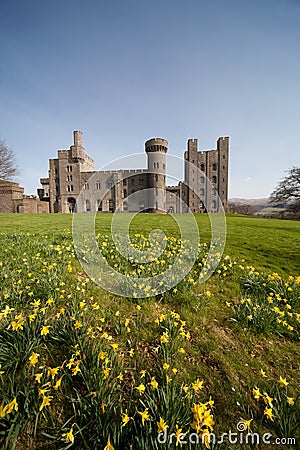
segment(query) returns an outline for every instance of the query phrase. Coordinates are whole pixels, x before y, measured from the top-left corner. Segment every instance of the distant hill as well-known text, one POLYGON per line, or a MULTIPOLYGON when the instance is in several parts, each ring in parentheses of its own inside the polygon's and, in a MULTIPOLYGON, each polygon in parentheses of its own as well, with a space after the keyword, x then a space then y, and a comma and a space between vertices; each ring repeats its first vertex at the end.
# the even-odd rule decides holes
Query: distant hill
POLYGON ((254 215, 270 217, 275 217, 285 212, 286 208, 284 205, 277 206, 269 202, 269 198, 249 199, 235 198, 231 198, 228 203, 229 205, 229 211, 232 212, 250 215, 254 215))
POLYGON ((236 198, 231 198, 230 200, 229 198, 229 203, 232 204, 234 203, 240 205, 246 205, 244 204, 250 205, 256 207, 264 207, 269 206, 269 198, 250 199, 236 198))

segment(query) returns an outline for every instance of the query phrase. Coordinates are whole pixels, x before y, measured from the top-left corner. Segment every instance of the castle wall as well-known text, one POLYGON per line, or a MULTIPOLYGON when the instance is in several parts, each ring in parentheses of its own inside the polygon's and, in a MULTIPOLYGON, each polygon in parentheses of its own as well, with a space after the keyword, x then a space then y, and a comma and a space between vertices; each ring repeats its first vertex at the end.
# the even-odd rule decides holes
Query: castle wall
POLYGON ((74 211, 76 202, 82 189, 81 204, 77 204, 77 211, 84 212, 142 211, 155 212, 165 212, 169 210, 179 213, 187 212, 189 208, 193 212, 219 211, 221 206, 218 202, 217 192, 226 209, 228 200, 228 171, 229 137, 218 138, 217 149, 205 151, 198 151, 198 139, 189 139, 184 155, 185 163, 185 169, 184 182, 180 182, 177 187, 166 188, 166 155, 168 148, 168 142, 161 138, 154 138, 146 141, 145 145, 148 161, 147 169, 107 171, 95 172, 93 159, 86 155, 82 142, 82 135, 81 131, 74 131, 74 144, 67 150, 58 150, 57 158, 49 160, 49 179, 40 179, 43 187, 38 194, 44 201, 48 196, 50 212, 60 212, 65 213, 74 211), (204 172, 199 175, 199 170, 204 172))

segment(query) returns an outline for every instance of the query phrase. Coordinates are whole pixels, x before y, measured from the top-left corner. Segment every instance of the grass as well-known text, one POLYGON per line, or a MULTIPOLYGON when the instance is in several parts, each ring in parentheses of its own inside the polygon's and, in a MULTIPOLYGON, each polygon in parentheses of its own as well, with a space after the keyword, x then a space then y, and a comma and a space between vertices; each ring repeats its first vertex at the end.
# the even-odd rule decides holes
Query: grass
MULTIPOLYGON (((268 270, 277 272, 281 274, 300 274, 300 222, 250 217, 238 215, 228 214, 226 218, 227 228, 227 234, 225 252, 235 259, 243 259, 255 265, 258 270, 268 270)), ((0 214, 0 232, 28 232, 40 235, 46 233, 60 233, 65 229, 72 229, 72 215, 66 215, 32 214, 28 215, 18 214, 14 215, 6 214, 0 214)), ((137 214, 134 218, 130 229, 134 232, 147 234, 154 229, 163 229, 168 236, 180 237, 180 232, 175 221, 170 216, 137 214)), ((200 232, 201 242, 208 242, 210 238, 210 224, 208 215, 199 214, 195 216, 200 232)), ((96 232, 109 235, 112 214, 101 214, 96 217, 96 232)))
MULTIPOLYGON (((70 215, 1 215, 0 219, 0 374, 0 445, 4 448, 28 449, 95 448, 110 450, 108 439, 115 449, 153 450, 163 448, 181 448, 174 444, 158 445, 156 437, 160 418, 164 419, 170 433, 182 428, 184 432, 214 430, 219 437, 222 432, 235 431, 240 419, 251 420, 251 430, 261 433, 270 432, 273 437, 299 438, 299 403, 298 399, 300 315, 300 222, 227 215, 227 238, 224 256, 213 276, 204 284, 197 282, 205 251, 204 247, 190 275, 168 292, 137 300, 107 293, 88 279, 75 257, 70 230, 72 225, 70 215), (49 397, 50 404, 42 407, 45 398, 49 397), (262 393, 254 398, 253 389, 262 393), (159 384, 155 389, 152 385, 153 379, 159 384), (51 375, 55 367, 58 374, 51 375), (16 410, 14 400, 19 404, 16 410)), ((146 236, 154 229, 163 229, 169 238, 181 236, 175 221, 169 216, 141 215, 134 216, 130 233, 146 236)), ((98 243, 120 268, 123 262, 107 237, 110 231, 111 214, 97 215, 96 226, 98 243)), ((210 239, 209 217, 205 215, 195 215, 203 243, 210 239)), ((245 443, 232 446, 228 444, 211 446, 216 449, 253 448, 245 443)), ((156 263, 145 265, 140 274, 155 270, 155 264, 162 264, 159 258, 156 263)), ((135 265, 127 265, 123 271, 137 270, 135 265)), ((204 448, 204 446, 184 445, 183 448, 204 448)), ((289 448, 283 445, 275 448, 289 448)))

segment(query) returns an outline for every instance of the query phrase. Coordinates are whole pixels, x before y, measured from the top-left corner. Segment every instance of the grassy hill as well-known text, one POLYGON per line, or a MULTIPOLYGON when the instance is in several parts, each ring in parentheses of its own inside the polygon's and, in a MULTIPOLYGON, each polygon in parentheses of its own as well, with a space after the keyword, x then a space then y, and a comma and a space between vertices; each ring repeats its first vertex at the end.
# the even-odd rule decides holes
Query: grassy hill
POLYGON ((299 348, 300 324, 300 222, 263 219, 233 215, 227 215, 227 238, 224 254, 214 274, 203 284, 200 276, 209 266, 207 255, 211 233, 208 215, 195 215, 200 233, 199 253, 190 273, 169 291, 157 294, 147 279, 172 267, 180 249, 180 231, 175 220, 168 216, 136 215, 131 222, 130 231, 136 250, 147 253, 150 247, 148 237, 151 230, 162 229, 167 236, 165 252, 144 263, 126 262, 109 236, 112 215, 98 215, 96 219, 96 241, 110 267, 127 276, 142 278, 135 292, 145 292, 146 298, 130 298, 105 291, 86 276, 75 255, 71 231, 73 218, 69 215, 16 215, 0 215, 0 378, 0 448, 35 449, 141 449, 180 448, 180 432, 187 433, 184 449, 205 448, 205 443, 194 444, 197 436, 205 441, 205 432, 215 432, 218 441, 222 433, 237 432, 240 444, 233 444, 227 436, 224 443, 210 443, 210 449, 253 448, 246 443, 247 426, 262 437, 267 431, 272 436, 269 444, 260 443, 256 448, 267 449, 277 438, 282 440, 275 448, 299 448, 299 384, 300 353, 299 348), (159 444, 157 434, 165 429, 168 439, 168 444, 159 444), (283 441, 294 437, 298 443, 283 441), (188 442, 192 432, 194 441, 188 442))

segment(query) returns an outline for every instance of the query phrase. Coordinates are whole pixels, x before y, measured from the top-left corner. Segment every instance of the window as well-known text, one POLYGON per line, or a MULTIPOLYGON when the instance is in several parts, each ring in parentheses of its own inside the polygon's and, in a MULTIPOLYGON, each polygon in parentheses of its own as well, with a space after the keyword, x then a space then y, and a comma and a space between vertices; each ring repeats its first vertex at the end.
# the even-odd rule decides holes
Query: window
POLYGON ((140 185, 144 184, 144 178, 139 178, 139 183, 140 185))
POLYGON ((215 209, 216 209, 216 204, 217 206, 216 200, 213 200, 212 203, 212 208, 215 209))
POLYGON ((156 200, 156 210, 158 210, 158 202, 156 200))
POLYGON ((217 169, 217 164, 215 163, 213 163, 212 168, 213 171, 216 171, 217 169))
POLYGON ((156 187, 156 196, 158 196, 158 187, 156 187))
POLYGON ((223 153, 223 159, 225 159, 225 155, 223 153))
POLYGON ((122 198, 127 198, 127 189, 124 189, 122 192, 122 198))
POLYGON ((123 202, 123 210, 126 211, 128 210, 128 204, 125 200, 125 202, 123 202))
POLYGON ((131 180, 131 184, 134 185, 135 183, 135 181, 133 177, 131 180))
POLYGON ((96 188, 98 191, 101 187, 101 185, 100 181, 97 181, 96 184, 96 188))
POLYGON ((66 165, 66 171, 68 172, 72 172, 72 166, 68 165, 67 167, 66 165))
POLYGON ((107 188, 110 189, 114 186, 114 182, 111 180, 107 180, 106 185, 107 188))
POLYGON ((90 200, 87 199, 85 202, 85 206, 86 212, 90 212, 91 210, 91 205, 90 200))
POLYGON ((164 162, 163 167, 164 171, 166 167, 165 163, 164 162))
POLYGON ((212 191, 212 195, 215 196, 216 196, 217 192, 215 188, 213 188, 212 191))
POLYGON ((67 178, 68 183, 69 182, 72 181, 72 175, 68 175, 67 178))
POLYGON ((202 183, 204 183, 204 178, 202 175, 200 178, 200 183, 204 184, 202 183))
POLYGON ((216 183, 217 182, 217 178, 218 177, 214 176, 212 178, 212 183, 216 183))
POLYGON ((84 189, 87 190, 89 190, 89 183, 85 183, 84 185, 84 189))
POLYGON ((154 170, 156 167, 156 163, 154 161, 153 166, 154 170))
POLYGON ((203 173, 205 170, 205 165, 203 164, 200 165, 200 169, 203 173))
POLYGON ((158 175, 156 173, 155 180, 157 183, 158 181, 158 175))
POLYGON ((109 201, 109 210, 110 212, 114 210, 114 204, 112 199, 110 200, 109 201))
POLYGON ((127 179, 123 179, 123 186, 126 186, 127 184, 127 179))
POLYGON ((143 210, 145 206, 143 201, 142 200, 139 204, 139 209, 142 210, 143 210))
POLYGON ((97 201, 96 207, 97 205, 97 211, 102 211, 102 201, 103 200, 99 199, 97 201))
POLYGON ((204 190, 202 187, 199 192, 202 197, 204 194, 204 190))
POLYGON ((159 168, 159 163, 157 161, 157 168, 159 168))

